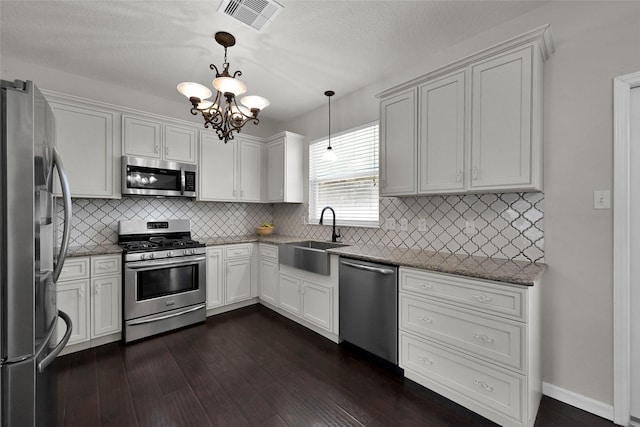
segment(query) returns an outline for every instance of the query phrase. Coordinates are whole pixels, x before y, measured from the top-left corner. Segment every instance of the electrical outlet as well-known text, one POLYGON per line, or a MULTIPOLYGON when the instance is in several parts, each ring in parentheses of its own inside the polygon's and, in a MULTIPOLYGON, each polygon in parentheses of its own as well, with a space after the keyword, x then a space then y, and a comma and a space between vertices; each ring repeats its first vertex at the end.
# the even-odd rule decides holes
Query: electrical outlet
POLYGON ((475 222, 472 220, 468 220, 467 222, 466 220, 464 232, 467 235, 475 235, 477 231, 475 226, 475 222))
POLYGON ((230 217, 228 221, 228 223, 230 226, 234 226, 235 224, 235 219, 234 217, 230 217))
POLYGON ((396 220, 393 218, 386 218, 385 225, 385 229, 388 230, 395 230, 396 228, 396 220))
POLYGON ((301 218, 302 220, 302 225, 306 225, 307 223, 305 214, 304 216, 303 214, 301 218))
POLYGON ((405 218, 401 218, 399 221, 399 230, 402 231, 408 231, 408 220, 405 218))
POLYGON ((419 218, 418 221, 418 231, 422 232, 426 232, 427 230, 427 223, 426 218, 419 218))

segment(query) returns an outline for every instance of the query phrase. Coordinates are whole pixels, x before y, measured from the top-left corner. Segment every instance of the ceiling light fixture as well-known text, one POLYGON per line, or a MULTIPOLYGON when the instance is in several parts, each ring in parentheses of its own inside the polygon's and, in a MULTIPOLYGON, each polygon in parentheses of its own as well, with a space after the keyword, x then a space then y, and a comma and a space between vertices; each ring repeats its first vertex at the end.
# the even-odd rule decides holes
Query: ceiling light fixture
POLYGON ((242 106, 237 105, 236 97, 245 93, 247 89, 246 85, 235 77, 243 75, 240 70, 230 74, 227 59, 227 48, 236 45, 234 36, 226 32, 216 32, 215 37, 216 42, 224 47, 224 61, 221 73, 213 63, 209 68, 216 71, 216 77, 212 83, 217 92, 214 101, 208 100, 213 94, 209 88, 200 84, 191 82, 184 82, 177 85, 177 90, 189 99, 192 105, 191 111, 192 115, 203 114, 205 128, 212 127, 216 132, 220 140, 224 140, 225 144, 230 140, 234 140, 234 132, 240 132, 242 127, 251 120, 256 126, 259 122, 258 113, 271 104, 267 99, 259 96, 246 96, 241 99, 242 106))
POLYGON ((329 114, 328 112, 329 120, 328 119, 329 126, 329 130, 328 145, 327 149, 323 155, 322 160, 329 161, 333 161, 337 160, 336 155, 331 146, 331 111, 330 102, 331 96, 335 95, 335 91, 325 91, 324 94, 328 97, 329 101, 329 114))

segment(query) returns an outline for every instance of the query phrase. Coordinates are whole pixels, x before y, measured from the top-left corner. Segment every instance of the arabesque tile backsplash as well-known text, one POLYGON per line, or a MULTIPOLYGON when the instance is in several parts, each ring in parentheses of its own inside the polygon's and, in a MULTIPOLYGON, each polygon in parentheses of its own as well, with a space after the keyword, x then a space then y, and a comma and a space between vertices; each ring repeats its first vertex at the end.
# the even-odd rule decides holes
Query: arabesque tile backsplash
MULTIPOLYGON (((544 198, 543 193, 505 193, 501 194, 477 194, 380 199, 380 228, 340 227, 343 242, 354 244, 389 245, 399 247, 537 262, 544 261, 544 234, 543 230, 544 198), (407 231, 387 230, 382 227, 387 218, 407 219, 409 225, 407 231), (477 232, 470 236, 464 233, 466 220, 474 220, 477 232), (423 217, 426 221, 426 231, 418 231, 418 221, 423 217)), ((197 202, 190 199, 127 197, 119 200, 91 199, 73 199, 73 225, 70 244, 74 246, 117 243, 117 221, 125 219, 145 219, 186 218, 191 220, 193 238, 255 234, 255 227, 266 221, 274 223, 278 234, 325 240, 331 237, 330 225, 303 224, 302 217, 308 218, 308 204, 264 204, 197 202)), ((62 203, 58 200, 58 231, 63 221, 62 203)))

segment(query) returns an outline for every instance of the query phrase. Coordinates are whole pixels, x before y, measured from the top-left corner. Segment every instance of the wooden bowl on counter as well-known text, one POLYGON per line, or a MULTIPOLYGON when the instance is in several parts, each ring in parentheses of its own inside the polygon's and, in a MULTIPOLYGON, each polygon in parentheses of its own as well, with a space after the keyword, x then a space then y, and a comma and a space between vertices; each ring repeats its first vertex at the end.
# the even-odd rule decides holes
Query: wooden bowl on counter
POLYGON ((267 227, 259 226, 261 227, 256 227, 256 229, 257 233, 261 236, 266 236, 272 234, 274 230, 274 227, 267 227))

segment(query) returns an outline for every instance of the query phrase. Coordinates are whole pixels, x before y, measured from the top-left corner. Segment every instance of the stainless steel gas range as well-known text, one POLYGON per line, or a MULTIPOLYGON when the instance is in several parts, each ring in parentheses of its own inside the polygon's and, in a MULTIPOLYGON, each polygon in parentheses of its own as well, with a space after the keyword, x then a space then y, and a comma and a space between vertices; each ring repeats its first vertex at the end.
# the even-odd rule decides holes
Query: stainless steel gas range
POLYGON ((118 227, 118 242, 123 248, 123 268, 124 272, 123 289, 123 341, 128 342, 196 323, 204 321, 206 317, 206 244, 191 240, 190 220, 171 220, 136 220, 120 221, 118 227))

